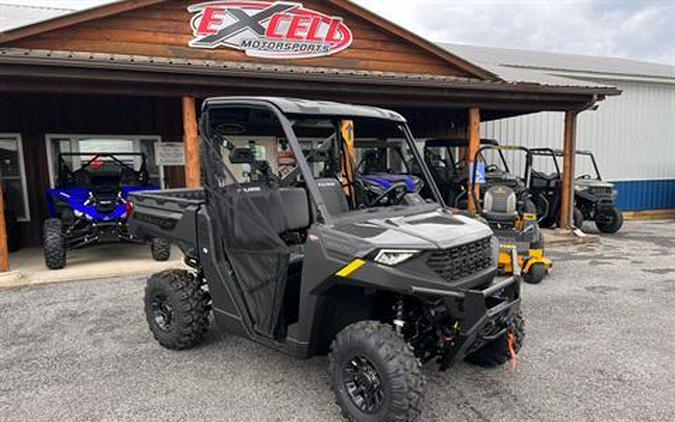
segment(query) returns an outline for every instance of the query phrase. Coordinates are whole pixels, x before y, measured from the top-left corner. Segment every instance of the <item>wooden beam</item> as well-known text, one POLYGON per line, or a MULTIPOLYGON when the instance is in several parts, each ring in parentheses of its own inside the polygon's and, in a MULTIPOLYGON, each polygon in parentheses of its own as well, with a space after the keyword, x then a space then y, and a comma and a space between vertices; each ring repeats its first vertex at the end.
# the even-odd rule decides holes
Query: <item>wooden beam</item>
POLYGON ((184 143, 186 159, 186 164, 185 168, 186 174, 186 183, 187 187, 199 187, 201 184, 201 179, 200 158, 198 132, 197 127, 196 102, 194 97, 186 96, 182 98, 182 106, 184 137, 184 143))
POLYGON ((0 272, 9 272, 9 254, 7 236, 7 232, 5 223, 4 206, 4 195, 2 183, 0 183, 0 272))
MULTIPOLYGON (((467 165, 470 170, 469 172, 470 176, 472 173, 474 158, 480 147, 480 110, 476 107, 468 109, 468 124, 467 131, 469 143, 466 154, 467 165)), ((477 202, 479 198, 479 184, 475 183, 472 187, 472 180, 470 180, 468 188, 469 198, 468 208, 470 212, 476 212, 478 209, 477 202)))
POLYGON ((573 212, 574 206, 574 186, 575 172, 576 150, 576 135, 577 111, 566 111, 564 119, 563 171, 562 179, 561 203, 559 219, 559 227, 563 229, 568 229, 572 227, 573 212))

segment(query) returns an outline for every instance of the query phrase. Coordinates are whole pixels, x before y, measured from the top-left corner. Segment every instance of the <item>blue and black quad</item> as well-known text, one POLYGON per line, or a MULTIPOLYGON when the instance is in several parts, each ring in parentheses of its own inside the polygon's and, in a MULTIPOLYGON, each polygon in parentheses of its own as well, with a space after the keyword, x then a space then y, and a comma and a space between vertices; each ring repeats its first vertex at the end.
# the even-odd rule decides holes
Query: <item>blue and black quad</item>
POLYGON ((420 193, 424 187, 424 181, 419 177, 415 176, 415 169, 410 168, 411 159, 406 159, 406 152, 400 142, 392 141, 385 143, 377 141, 362 141, 355 143, 361 159, 356 170, 363 193, 365 202, 371 206, 388 206, 415 201, 420 201, 420 193))
MULTIPOLYGON (((128 231, 127 220, 134 206, 126 199, 131 192, 158 190, 158 186, 151 186, 144 153, 63 153, 58 155, 58 178, 56 188, 47 190, 47 198, 49 217, 44 223, 43 244, 46 266, 51 269, 63 269, 66 265, 66 253, 70 250, 78 249, 97 244, 118 242, 137 243, 128 231)), ((151 246, 153 258, 158 261, 167 261, 170 256, 170 244, 160 239, 153 239, 151 246)))

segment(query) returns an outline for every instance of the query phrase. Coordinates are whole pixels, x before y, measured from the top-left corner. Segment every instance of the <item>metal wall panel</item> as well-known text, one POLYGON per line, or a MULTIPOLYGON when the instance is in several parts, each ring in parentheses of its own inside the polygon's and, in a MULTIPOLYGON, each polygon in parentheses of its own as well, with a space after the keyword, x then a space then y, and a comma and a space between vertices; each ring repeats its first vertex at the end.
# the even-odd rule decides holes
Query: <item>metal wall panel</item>
MULTIPOLYGON (((578 148, 594 151, 604 179, 623 182, 618 187, 622 197, 620 202, 631 209, 675 208, 675 199, 669 186, 675 186, 675 85, 640 82, 631 82, 606 80, 601 82, 611 85, 616 85, 624 91, 620 97, 612 97, 600 103, 598 111, 586 111, 579 116, 578 129, 578 148)), ((518 144, 530 147, 545 146, 562 149, 563 129, 563 113, 539 113, 532 115, 524 116, 483 123, 481 128, 483 137, 494 138, 505 144, 518 144)), ((577 174, 593 173, 589 161, 579 158, 577 165, 577 174)), ((554 169, 550 164, 543 169, 550 172, 554 169)), ((543 167, 537 160, 536 167, 543 167)), ((522 160, 518 160, 518 165, 522 165, 522 160)))

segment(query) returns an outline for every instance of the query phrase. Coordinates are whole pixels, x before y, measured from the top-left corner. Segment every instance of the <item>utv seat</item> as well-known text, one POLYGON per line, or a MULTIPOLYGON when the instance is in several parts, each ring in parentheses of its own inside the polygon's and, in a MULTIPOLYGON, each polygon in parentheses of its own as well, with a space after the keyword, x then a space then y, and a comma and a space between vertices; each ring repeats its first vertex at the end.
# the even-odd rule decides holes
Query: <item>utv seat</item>
POLYGON ((317 180, 317 184, 322 198, 331 215, 339 215, 348 212, 350 210, 346 195, 341 184, 337 179, 331 178, 322 178, 317 180))
POLYGON ((484 196, 483 207, 483 216, 490 221, 501 223, 512 223, 518 218, 517 205, 517 196, 513 189, 505 186, 494 186, 487 190, 484 196))
POLYGON ((556 173, 549 174, 533 171, 532 174, 532 188, 543 188, 554 187, 558 184, 560 179, 556 173))
POLYGON ((245 184, 244 189, 248 190, 247 195, 262 218, 268 222, 270 227, 276 234, 281 235, 285 233, 301 231, 308 228, 311 224, 309 203, 306 191, 302 188, 290 187, 283 188, 273 191, 267 188, 262 187, 258 184, 245 184))

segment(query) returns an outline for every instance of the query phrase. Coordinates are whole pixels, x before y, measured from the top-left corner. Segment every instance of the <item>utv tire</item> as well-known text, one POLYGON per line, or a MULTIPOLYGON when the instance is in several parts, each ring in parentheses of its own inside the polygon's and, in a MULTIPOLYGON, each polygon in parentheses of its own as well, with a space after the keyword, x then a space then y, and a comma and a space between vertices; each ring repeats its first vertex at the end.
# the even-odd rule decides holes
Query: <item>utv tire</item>
POLYGON ((43 228, 43 248, 45 259, 45 264, 49 269, 54 270, 63 269, 66 265, 66 253, 65 242, 63 233, 61 220, 56 218, 50 218, 45 221, 43 228))
POLYGON ((151 244, 151 250, 152 256, 154 260, 160 262, 164 262, 169 260, 171 255, 171 244, 166 240, 158 238, 153 238, 151 244))
POLYGON ((329 356, 329 375, 337 403, 346 419, 350 421, 366 422, 385 421, 413 421, 420 415, 423 399, 425 380, 421 370, 421 363, 415 356, 411 347, 390 326, 374 321, 363 321, 351 325, 339 332, 331 344, 329 356))
POLYGON ((523 280, 529 284, 537 284, 541 283, 546 276, 548 271, 545 265, 541 263, 536 263, 531 266, 527 272, 523 274, 523 280))
MULTIPOLYGON (((508 333, 507 333, 477 350, 466 357, 465 361, 471 364, 488 368, 499 366, 507 362, 510 358, 510 353, 508 345, 508 333)), ((519 308, 513 317, 513 320, 514 352, 517 354, 521 348, 525 337, 525 323, 519 308)))
POLYGON ((619 231, 623 225, 624 219, 622 212, 617 208, 613 208, 602 215, 602 219, 607 221, 596 221, 596 225, 599 231, 608 234, 613 234, 619 231))
POLYGON ((582 213, 580 209, 575 207, 573 213, 573 222, 574 226, 578 229, 582 229, 584 221, 583 213, 582 213))
POLYGON ((183 270, 168 270, 154 275, 148 280, 145 290, 145 309, 147 322, 154 337, 162 347, 174 350, 182 350, 194 347, 200 343, 208 328, 211 299, 209 293, 203 290, 193 275, 183 270))

